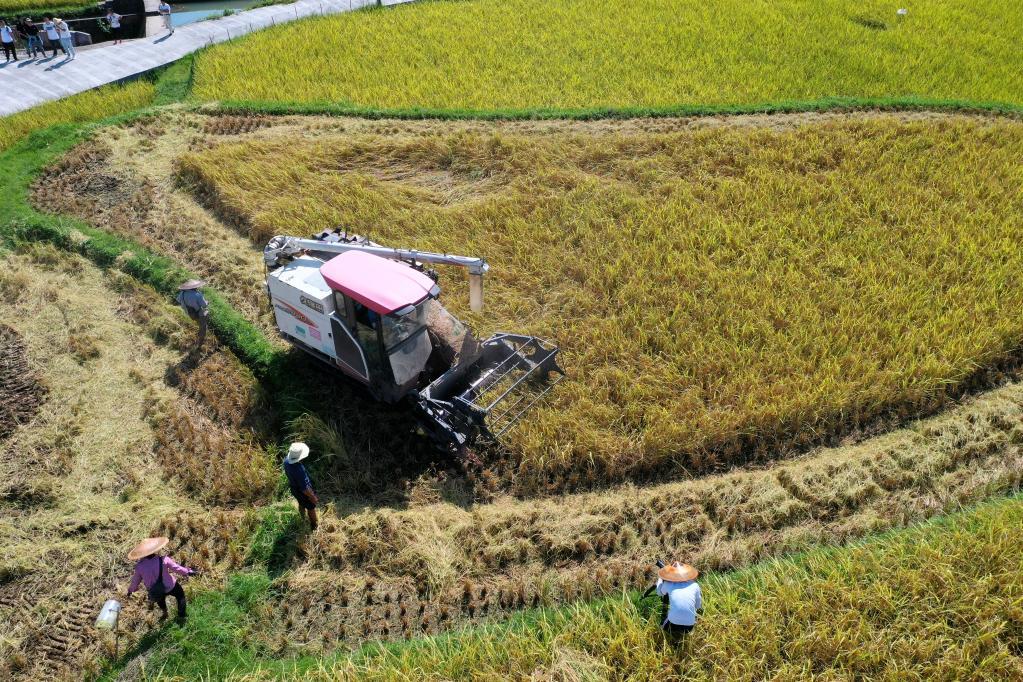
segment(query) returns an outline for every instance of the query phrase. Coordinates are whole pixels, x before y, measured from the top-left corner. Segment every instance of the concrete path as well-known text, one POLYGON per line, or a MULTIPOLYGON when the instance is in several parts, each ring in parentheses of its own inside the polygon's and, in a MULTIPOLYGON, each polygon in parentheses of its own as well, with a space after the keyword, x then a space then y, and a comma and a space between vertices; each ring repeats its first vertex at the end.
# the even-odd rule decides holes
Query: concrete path
MULTIPOLYGON (((20 56, 18 62, 0 63, 0 116, 6 116, 42 103, 82 92, 106 84, 128 79, 174 61, 209 44, 222 42, 258 30, 304 17, 345 12, 376 4, 377 0, 299 0, 291 4, 262 7, 215 20, 202 21, 178 27, 171 37, 164 31, 141 39, 79 52, 77 59, 66 61, 61 53, 57 58, 29 61, 20 56)), ((381 4, 390 5, 410 0, 384 0, 381 4)))

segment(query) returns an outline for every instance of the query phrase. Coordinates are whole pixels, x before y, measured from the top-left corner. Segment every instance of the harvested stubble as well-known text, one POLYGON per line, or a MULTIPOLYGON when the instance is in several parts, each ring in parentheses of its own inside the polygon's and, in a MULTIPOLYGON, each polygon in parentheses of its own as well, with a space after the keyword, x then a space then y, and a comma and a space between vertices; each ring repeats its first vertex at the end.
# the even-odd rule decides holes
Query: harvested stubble
POLYGON ((170 164, 189 142, 199 124, 171 112, 158 117, 141 119, 129 125, 106 128, 102 137, 79 145, 40 174, 33 185, 32 202, 39 210, 70 214, 129 238, 154 251, 168 255, 209 281, 219 291, 226 295, 234 307, 254 321, 262 321, 269 332, 268 313, 258 249, 219 222, 196 204, 189 194, 177 186, 170 164))
MULTIPOLYGON (((249 375, 233 358, 210 359, 202 365, 221 374, 217 379, 191 381, 181 363, 181 349, 195 338, 182 313, 157 294, 117 271, 104 273, 81 258, 46 244, 31 244, 7 254, 0 278, 0 314, 22 332, 29 364, 51 389, 34 420, 18 428, 0 451, 0 595, 0 678, 67 679, 95 676, 114 643, 91 626, 104 599, 124 593, 131 568, 124 555, 146 532, 165 532, 173 537, 171 548, 182 562, 203 568, 214 580, 241 564, 256 518, 244 511, 198 509, 196 501, 165 480, 152 453, 158 439, 145 415, 154 403, 172 402, 178 394, 166 385, 168 374, 178 374, 180 385, 209 404, 192 403, 209 420, 217 419, 218 434, 241 417, 243 399, 257 396, 249 375), (58 350, 67 346, 76 329, 91 335, 99 351, 95 358, 83 363, 58 350), (214 386, 218 380, 232 385, 220 406, 214 386)), ((122 653, 155 625, 156 616, 138 595, 126 607, 120 620, 122 653)), ((247 495, 259 485, 245 485, 247 495)))
MULTIPOLYGON (((166 370, 165 381, 180 391, 169 396, 162 390, 146 390, 147 416, 153 427, 156 440, 154 452, 169 478, 176 479, 190 493, 209 503, 234 504, 264 500, 275 488, 278 476, 275 459, 264 444, 270 436, 274 420, 264 393, 252 374, 229 352, 209 337, 203 349, 189 354, 166 370)), ((142 295, 147 289, 128 276, 115 274, 111 277, 121 296, 115 310, 132 320, 157 343, 168 345, 178 351, 190 350, 194 341, 194 326, 177 307, 164 300, 142 295)))
MULTIPOLYGON (((650 601, 643 606, 621 596, 562 610, 545 611, 509 625, 464 630, 456 636, 432 638, 325 659, 251 665, 233 672, 234 680, 284 679, 421 680, 499 679, 654 679, 754 681, 839 679, 1018 680, 1023 672, 1018 654, 1023 646, 1023 586, 1018 577, 1023 556, 1023 503, 1013 498, 953 516, 918 529, 892 534, 857 547, 814 552, 790 561, 770 562, 739 574, 703 577, 705 612, 695 632, 679 648, 666 646, 656 630, 657 615, 650 601)), ((164 673, 173 676, 176 666, 194 670, 194 662, 175 661, 164 673)))
POLYGON ((870 533, 889 530, 1020 488, 1023 471, 1023 384, 1010 384, 938 416, 859 444, 815 451, 797 461, 759 470, 638 489, 633 488, 525 502, 505 498, 466 510, 451 504, 431 504, 409 510, 350 513, 339 519, 328 506, 319 531, 305 541, 288 577, 279 584, 253 637, 273 644, 288 629, 278 614, 289 613, 296 622, 315 622, 312 632, 285 648, 305 648, 308 642, 327 649, 341 646, 321 634, 343 628, 347 645, 366 639, 406 639, 407 629, 439 632, 473 621, 498 618, 527 607, 556 605, 610 595, 647 584, 652 558, 685 558, 705 571, 733 569, 816 545, 846 542, 870 533))
POLYGON ((983 3, 943 0, 908 5, 911 13, 901 20, 887 0, 781 0, 752 4, 745 0, 563 0, 555 3, 530 0, 480 0, 417 3, 381 12, 361 12, 289 24, 210 48, 197 57, 194 94, 203 99, 285 102, 336 102, 363 108, 467 110, 546 110, 748 104, 840 97, 911 97, 1023 103, 1023 83, 1016 46, 1023 42, 1023 8, 1016 2, 983 3))
POLYGON ((243 114, 241 115, 209 116, 202 127, 202 131, 207 135, 238 135, 248 133, 273 124, 274 119, 268 116, 243 114))
POLYGON ((279 472, 270 453, 249 434, 240 433, 210 419, 199 405, 181 396, 153 408, 150 413, 156 436, 155 452, 168 477, 176 480, 190 493, 207 502, 217 504, 240 504, 265 500, 276 487, 279 472))
POLYGON ((216 568, 216 574, 222 574, 227 570, 240 568, 243 562, 247 543, 255 527, 257 519, 254 515, 244 511, 219 510, 214 512, 192 513, 178 513, 163 519, 151 533, 155 536, 167 536, 170 540, 168 552, 186 565, 208 572, 216 568))
MULTIPOLYGON (((176 354, 151 342, 135 323, 119 317, 110 304, 121 295, 99 271, 81 258, 46 246, 35 246, 21 254, 7 253, 0 277, 0 314, 21 332, 30 364, 50 390, 35 419, 16 430, 0 450, 0 641, 0 678, 57 679, 86 676, 98 670, 104 639, 90 627, 104 599, 124 590, 129 569, 123 553, 170 509, 190 510, 193 504, 163 480, 151 454, 153 434, 143 417, 143 386, 160 381, 176 354), (101 351, 95 359, 82 363, 65 352, 72 329, 88 330, 101 351)), ((129 606, 122 619, 122 647, 136 641, 148 616, 143 610, 129 606)))
POLYGON ((20 425, 28 421, 37 413, 39 406, 46 394, 45 388, 41 385, 37 375, 28 364, 25 346, 20 336, 16 330, 6 325, 0 325, 0 443, 6 438, 20 425))
POLYGON ((241 365, 232 354, 220 347, 212 352, 205 352, 174 368, 172 373, 173 383, 194 400, 207 406, 217 422, 234 429, 247 429, 260 438, 269 439, 273 432, 274 420, 267 395, 248 369, 241 365))
POLYGON ((448 135, 438 126, 297 140, 289 135, 222 145, 181 158, 180 170, 258 243, 272 233, 306 234, 339 224, 391 245, 486 256, 492 265, 486 312, 470 315, 462 273, 445 273, 446 304, 485 332, 520 329, 560 343, 570 378, 526 424, 507 435, 512 458, 495 472, 519 495, 553 492, 669 471, 704 471, 739 461, 776 457, 788 448, 834 438, 889 415, 903 417, 944 404, 948 390, 972 386, 978 369, 1007 361, 1022 335, 1018 316, 1023 290, 1010 286, 1023 271, 1020 241, 1022 124, 1003 119, 869 115, 825 119, 820 125, 777 130, 751 125, 658 132, 616 132, 614 123, 532 135, 520 124, 481 125, 448 135))

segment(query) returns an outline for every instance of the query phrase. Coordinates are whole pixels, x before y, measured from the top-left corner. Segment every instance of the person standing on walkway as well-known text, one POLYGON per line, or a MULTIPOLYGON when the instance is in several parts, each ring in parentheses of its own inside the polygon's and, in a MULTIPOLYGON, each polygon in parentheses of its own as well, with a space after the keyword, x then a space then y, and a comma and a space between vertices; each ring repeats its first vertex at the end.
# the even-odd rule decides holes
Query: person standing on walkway
POLYGON ((687 564, 675 562, 658 570, 657 593, 662 596, 662 628, 671 640, 677 642, 692 631, 696 623, 697 611, 702 608, 702 592, 696 580, 699 574, 695 568, 687 564))
POLYGON ((17 29, 25 38, 26 42, 26 53, 29 59, 33 59, 37 56, 45 56, 45 52, 42 45, 42 41, 39 35, 39 27, 34 23, 30 17, 26 17, 18 24, 17 29))
POLYGON ((107 10, 106 19, 110 28, 111 36, 113 40, 114 45, 121 43, 121 20, 122 16, 114 12, 112 7, 107 10))
POLYGON ((46 15, 44 18, 43 29, 45 33, 53 51, 51 57, 54 58, 57 56, 57 52, 58 46, 65 54, 67 54, 63 47, 61 46, 58 33, 54 19, 51 15, 46 15))
POLYGON ((301 461, 309 455, 310 449, 305 443, 297 442, 291 445, 288 455, 283 459, 283 467, 289 483, 290 491, 297 501, 300 509, 300 514, 307 514, 311 530, 316 531, 318 524, 317 508, 318 499, 312 488, 311 481, 305 468, 301 461))
POLYGON ((73 60, 76 56, 76 52, 74 44, 74 40, 69 25, 62 19, 59 18, 55 20, 55 25, 61 46, 66 55, 73 60))
POLYGON ((172 24, 172 19, 171 15, 172 11, 170 6, 167 0, 162 0, 158 7, 158 13, 162 16, 165 28, 169 31, 169 35, 174 34, 174 28, 172 24))
POLYGON ((166 602, 167 595, 175 597, 177 605, 177 619, 182 622, 186 617, 186 600, 184 590, 173 574, 184 577, 196 574, 195 570, 179 565, 172 558, 161 556, 157 553, 169 543, 168 537, 147 538, 129 552, 128 559, 136 562, 133 575, 127 591, 128 599, 138 588, 140 583, 145 585, 149 599, 157 604, 162 612, 162 621, 168 617, 166 602))
POLYGON ((179 286, 179 291, 176 300, 183 310, 194 321, 198 323, 198 332, 195 350, 201 349, 206 336, 208 323, 208 303, 200 289, 205 285, 204 281, 192 279, 179 286))
POLYGON ((16 50, 16 30, 11 26, 7 25, 5 21, 0 18, 0 41, 5 57, 5 62, 17 61, 16 50))

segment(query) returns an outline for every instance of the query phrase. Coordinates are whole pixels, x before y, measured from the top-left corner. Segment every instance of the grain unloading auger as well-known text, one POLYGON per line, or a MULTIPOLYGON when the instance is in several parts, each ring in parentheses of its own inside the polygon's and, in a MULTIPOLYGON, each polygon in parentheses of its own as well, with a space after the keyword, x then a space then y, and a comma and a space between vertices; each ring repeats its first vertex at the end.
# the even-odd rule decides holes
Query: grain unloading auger
POLYGON ((376 399, 390 403, 408 400, 426 434, 440 445, 462 453, 482 435, 497 438, 515 424, 565 376, 557 361, 558 348, 535 337, 501 332, 481 342, 440 304, 436 273, 424 266, 439 264, 466 267, 469 272, 471 309, 483 309, 483 277, 489 268, 484 259, 385 247, 358 236, 337 230, 324 232, 311 239, 282 236, 273 237, 264 249, 268 292, 279 332, 287 340, 367 387, 376 399))

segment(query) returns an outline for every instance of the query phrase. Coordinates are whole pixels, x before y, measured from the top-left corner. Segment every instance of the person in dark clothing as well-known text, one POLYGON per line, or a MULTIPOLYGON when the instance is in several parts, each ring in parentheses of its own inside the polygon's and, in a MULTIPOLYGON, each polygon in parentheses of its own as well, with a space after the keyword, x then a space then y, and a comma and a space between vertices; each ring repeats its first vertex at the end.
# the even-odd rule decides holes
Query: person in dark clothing
POLYGON ((37 56, 45 56, 45 52, 43 48, 42 41, 39 35, 39 27, 35 25, 31 18, 26 17, 16 25, 17 31, 26 39, 26 53, 29 59, 33 59, 37 56))
POLYGON ((288 479, 290 491, 297 501, 302 514, 307 514, 311 529, 315 531, 318 525, 317 509, 318 499, 312 488, 311 481, 304 466, 300 462, 309 455, 310 449, 305 443, 297 442, 291 445, 288 455, 283 460, 284 471, 288 479))
POLYGON ((106 17, 112 40, 115 46, 121 42, 121 21, 123 17, 115 12, 112 7, 108 7, 106 17))
POLYGON ((202 347, 206 336, 208 323, 208 303, 200 290, 205 285, 202 281, 192 279, 179 286, 179 291, 176 300, 189 317, 198 323, 198 334, 195 348, 197 350, 202 347))
POLYGON ((145 539, 128 554, 128 559, 137 562, 127 593, 128 598, 142 583, 146 588, 149 597, 162 611, 162 619, 166 619, 168 615, 166 596, 174 596, 177 604, 177 618, 183 621, 186 617, 186 600, 184 590, 173 574, 184 577, 194 575, 197 571, 180 565, 169 557, 161 556, 157 553, 169 543, 169 539, 163 536, 145 539))

